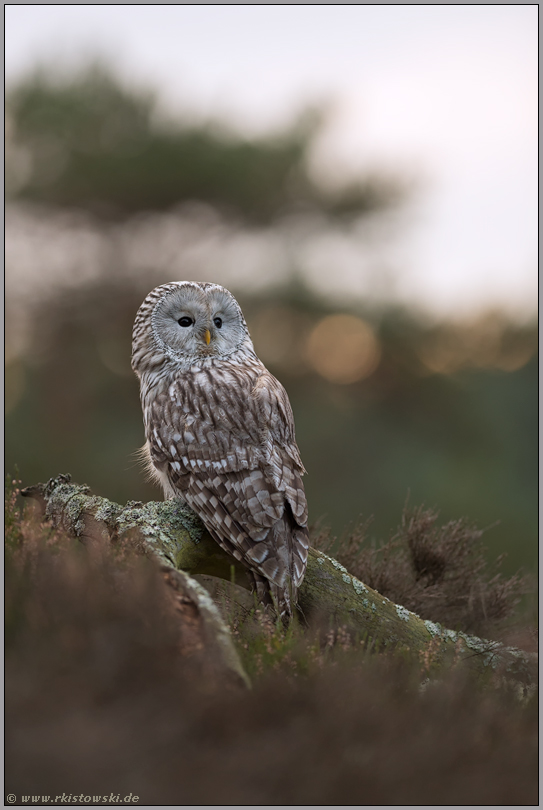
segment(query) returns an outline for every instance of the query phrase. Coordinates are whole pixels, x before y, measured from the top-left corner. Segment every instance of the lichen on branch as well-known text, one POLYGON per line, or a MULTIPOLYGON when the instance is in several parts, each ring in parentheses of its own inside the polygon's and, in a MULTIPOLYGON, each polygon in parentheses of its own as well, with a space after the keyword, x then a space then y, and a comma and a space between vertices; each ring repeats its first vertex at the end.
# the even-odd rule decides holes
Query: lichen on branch
MULTIPOLYGON (((328 626, 346 628, 354 636, 380 650, 393 650, 409 658, 427 660, 431 649, 432 672, 452 663, 462 662, 477 673, 499 673, 504 677, 530 684, 536 680, 537 657, 516 648, 444 628, 439 623, 426 620, 378 593, 354 576, 339 562, 321 551, 310 549, 306 574, 299 591, 300 619, 306 623, 319 622, 328 626)), ((114 542, 129 535, 136 541, 143 552, 153 557, 164 567, 192 576, 203 574, 231 580, 233 571, 238 585, 249 587, 244 567, 215 543, 196 514, 182 502, 175 500, 148 503, 128 502, 124 507, 93 494, 86 485, 72 484, 69 475, 60 475, 43 484, 28 487, 21 493, 40 502, 44 514, 52 523, 87 543, 114 542)))

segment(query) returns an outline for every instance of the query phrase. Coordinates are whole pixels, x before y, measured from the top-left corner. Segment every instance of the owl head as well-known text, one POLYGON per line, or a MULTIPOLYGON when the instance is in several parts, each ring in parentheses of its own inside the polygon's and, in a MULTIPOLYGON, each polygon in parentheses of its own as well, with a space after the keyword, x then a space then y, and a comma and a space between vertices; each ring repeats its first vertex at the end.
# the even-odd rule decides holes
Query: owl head
POLYGON ((203 282, 182 281, 165 284, 154 289, 145 299, 136 316, 133 333, 132 367, 138 374, 147 367, 156 367, 169 358, 186 367, 200 364, 207 365, 206 361, 227 358, 239 351, 245 354, 254 354, 254 350, 240 306, 230 292, 220 285, 203 282))

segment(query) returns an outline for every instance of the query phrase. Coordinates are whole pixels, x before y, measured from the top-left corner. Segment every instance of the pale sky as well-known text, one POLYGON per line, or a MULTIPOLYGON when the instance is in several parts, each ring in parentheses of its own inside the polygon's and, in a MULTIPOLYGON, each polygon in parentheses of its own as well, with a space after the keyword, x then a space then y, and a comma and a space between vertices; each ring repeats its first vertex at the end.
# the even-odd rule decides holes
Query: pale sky
MULTIPOLYGON (((77 64, 86 56, 105 55, 126 77, 156 87, 171 108, 181 103, 199 115, 224 116, 251 134, 286 123, 302 106, 324 100, 330 103, 330 120, 313 157, 313 166, 325 177, 348 176, 359 170, 384 168, 420 178, 419 192, 407 213, 402 233, 383 250, 381 261, 392 273, 391 294, 444 315, 469 314, 496 306, 522 318, 535 313, 537 298, 537 5, 16 5, 6 5, 6 74, 8 82, 41 60, 77 64)), ((349 288, 358 271, 356 261, 333 282, 349 288)))

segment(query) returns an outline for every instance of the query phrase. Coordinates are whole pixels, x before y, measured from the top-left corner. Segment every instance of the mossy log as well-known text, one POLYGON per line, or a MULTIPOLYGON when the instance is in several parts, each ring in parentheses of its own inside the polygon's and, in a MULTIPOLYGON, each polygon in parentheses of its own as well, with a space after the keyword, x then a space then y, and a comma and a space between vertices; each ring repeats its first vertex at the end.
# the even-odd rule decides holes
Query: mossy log
MULTIPOLYGON (((306 574, 299 591, 299 607, 302 620, 308 623, 316 620, 326 627, 347 629, 353 637, 366 641, 378 650, 392 650, 409 658, 416 658, 430 673, 436 673, 444 665, 462 662, 479 673, 494 674, 529 685, 536 682, 537 656, 512 647, 441 627, 438 623, 426 620, 384 597, 352 576, 340 563, 316 549, 310 549, 306 574)), ((71 484, 70 475, 60 475, 43 484, 28 487, 21 493, 39 501, 46 516, 53 524, 86 542, 115 542, 128 535, 138 539, 143 550, 153 556, 166 568, 180 572, 184 582, 205 605, 209 621, 215 623, 220 645, 232 668, 242 670, 228 635, 228 631, 203 595, 204 589, 191 577, 201 574, 231 580, 233 575, 237 584, 248 588, 248 582, 243 565, 221 550, 213 540, 196 514, 178 500, 146 503, 128 502, 124 507, 104 498, 93 495, 86 485, 71 484)))

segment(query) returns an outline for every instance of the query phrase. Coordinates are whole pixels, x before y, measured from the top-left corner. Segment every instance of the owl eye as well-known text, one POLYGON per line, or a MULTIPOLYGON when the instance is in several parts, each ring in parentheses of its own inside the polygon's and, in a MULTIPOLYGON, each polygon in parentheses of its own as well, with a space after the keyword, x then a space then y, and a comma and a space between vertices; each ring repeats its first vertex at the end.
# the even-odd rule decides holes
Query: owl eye
POLYGON ((223 322, 221 318, 220 317, 216 317, 215 319, 214 317, 214 323, 215 325, 219 330, 222 326, 223 322))
POLYGON ((190 317, 184 316, 185 317, 181 317, 178 321, 179 325, 183 327, 190 327, 195 322, 190 317))

